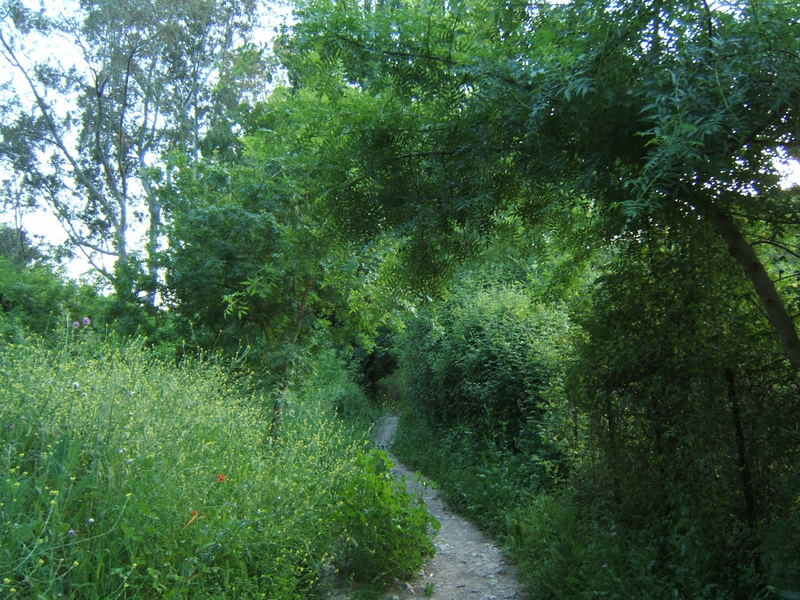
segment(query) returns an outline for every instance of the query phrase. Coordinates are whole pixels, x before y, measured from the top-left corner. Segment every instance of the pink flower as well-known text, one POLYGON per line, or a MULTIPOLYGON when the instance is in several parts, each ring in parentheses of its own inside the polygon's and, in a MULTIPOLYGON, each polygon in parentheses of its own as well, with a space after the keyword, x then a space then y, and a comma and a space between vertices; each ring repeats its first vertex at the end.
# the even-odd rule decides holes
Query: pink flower
POLYGON ((91 317, 85 316, 82 321, 83 321, 83 325, 89 327, 92 323, 91 317))

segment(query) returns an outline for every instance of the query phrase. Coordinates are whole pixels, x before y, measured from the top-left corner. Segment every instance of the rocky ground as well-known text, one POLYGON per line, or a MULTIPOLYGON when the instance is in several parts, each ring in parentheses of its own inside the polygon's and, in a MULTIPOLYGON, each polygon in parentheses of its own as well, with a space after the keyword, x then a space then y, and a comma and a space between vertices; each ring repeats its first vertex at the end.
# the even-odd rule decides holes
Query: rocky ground
MULTIPOLYGON (((406 480, 409 487, 420 493, 429 511, 441 522, 441 528, 435 539, 436 555, 425 567, 418 580, 397 585, 386 597, 392 600, 411 600, 431 597, 438 600, 520 600, 524 597, 521 586, 517 583, 513 566, 506 561, 497 547, 472 524, 448 510, 436 491, 423 479, 416 476, 392 456, 395 466, 395 473, 406 480)), ((389 451, 397 425, 397 417, 385 416, 376 426, 374 438, 377 445, 389 451)))

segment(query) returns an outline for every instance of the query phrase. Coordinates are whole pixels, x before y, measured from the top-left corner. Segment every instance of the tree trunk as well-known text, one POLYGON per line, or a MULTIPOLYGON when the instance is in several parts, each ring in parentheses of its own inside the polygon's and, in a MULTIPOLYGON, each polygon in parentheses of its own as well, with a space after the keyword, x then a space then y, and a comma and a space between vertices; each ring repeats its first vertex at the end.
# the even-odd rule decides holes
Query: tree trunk
POLYGON ((306 279, 305 287, 297 315, 294 331, 291 344, 296 345, 298 342, 302 331, 302 327, 305 316, 308 300, 312 287, 312 281, 310 277, 306 279))
MULTIPOLYGON (((737 389, 735 374, 733 368, 725 368, 724 372, 735 437, 736 449, 736 462, 744 504, 744 515, 749 531, 749 536, 739 548, 740 555, 737 562, 752 560, 755 570, 762 580, 766 580, 765 570, 759 547, 759 541, 757 537, 757 516, 756 493, 748 456, 746 439, 742 420, 740 395, 737 389)), ((741 590, 736 597, 744 599, 750 597, 741 590)))
POLYGON ((162 207, 160 202, 156 197, 148 195, 147 201, 149 212, 149 217, 148 238, 146 250, 146 263, 148 287, 147 288, 147 301, 150 306, 156 306, 159 277, 158 273, 159 259, 158 253, 159 249, 159 240, 161 220, 161 213, 162 207))
POLYGON ((606 414, 608 439, 609 463, 611 464, 612 486, 613 499, 618 506, 622 503, 620 479, 619 478, 619 471, 621 467, 619 458, 616 417, 614 411, 613 401, 610 394, 606 397, 606 414))
POLYGON ((796 374, 800 369, 800 340, 793 320, 789 314, 771 279, 750 243, 746 240, 734 221, 726 214, 715 207, 710 203, 700 203, 700 207, 717 233, 724 239, 731 255, 740 265, 749 279, 765 310, 768 318, 782 344, 785 354, 796 374))
POLYGON ((755 532, 756 518, 756 509, 754 488, 749 464, 746 451, 746 443, 741 416, 740 402, 737 392, 734 371, 730 368, 726 368, 724 372, 731 411, 732 422, 734 430, 736 445, 736 463, 744 500, 745 518, 750 530, 755 532))

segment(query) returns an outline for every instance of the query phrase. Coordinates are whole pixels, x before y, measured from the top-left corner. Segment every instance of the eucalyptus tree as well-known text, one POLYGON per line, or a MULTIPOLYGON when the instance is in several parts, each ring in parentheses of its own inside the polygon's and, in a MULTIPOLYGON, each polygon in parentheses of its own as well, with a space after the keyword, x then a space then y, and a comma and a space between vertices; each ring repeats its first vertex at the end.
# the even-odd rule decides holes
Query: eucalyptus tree
MULTIPOLYGON (((587 226, 580 244, 597 247, 654 222, 692 237, 695 219, 713 229, 747 280, 794 371, 800 368, 800 343, 789 306, 795 295, 791 277, 780 282, 756 243, 782 246, 794 257, 784 237, 800 224, 800 198, 794 190, 781 190, 773 160, 784 154, 796 155, 800 138, 797 106, 800 102, 800 6, 793 2, 751 1, 652 0, 632 3, 578 0, 567 3, 422 0, 356 4, 311 0, 299 4, 296 25, 284 36, 280 53, 294 88, 317 95, 319 108, 333 124, 348 115, 350 126, 320 131, 316 157, 329 162, 320 192, 346 227, 355 230, 394 227, 409 233, 408 255, 416 265, 445 264, 480 245, 506 212, 521 214, 532 225, 566 224, 577 213, 587 226)), ((787 274, 796 278, 797 264, 793 257, 787 274)))
POLYGON ((258 15, 256 0, 162 0, 130 1, 82 0, 56 16, 42 8, 34 11, 19 0, 5 0, 0 8, 0 53, 12 78, 5 88, 0 154, 30 195, 59 218, 73 246, 111 283, 121 298, 131 298, 141 292, 152 303, 155 297, 162 218, 161 189, 165 182, 164 155, 173 149, 199 155, 206 133, 232 127, 235 109, 261 60, 259 51, 248 42, 258 15), (145 231, 145 266, 133 241, 145 231))

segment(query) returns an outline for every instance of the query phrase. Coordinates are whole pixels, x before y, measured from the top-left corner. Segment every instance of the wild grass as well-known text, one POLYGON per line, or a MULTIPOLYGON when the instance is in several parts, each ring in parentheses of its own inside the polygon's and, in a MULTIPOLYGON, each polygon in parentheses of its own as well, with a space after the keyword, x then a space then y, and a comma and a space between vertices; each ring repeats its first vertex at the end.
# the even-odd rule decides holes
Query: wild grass
POLYGON ((344 572, 355 578, 379 580, 416 569, 432 548, 427 537, 429 520, 422 508, 393 484, 381 453, 369 448, 362 431, 336 418, 332 399, 360 393, 330 356, 286 397, 279 434, 272 429, 273 402, 253 392, 219 366, 198 362, 177 366, 158 360, 136 344, 116 345, 88 339, 67 342, 54 349, 29 346, 0 347, 0 548, 0 598, 256 598, 289 599, 314 597, 323 573, 344 572), (371 561, 354 562, 360 555, 373 557, 371 561))
POLYGON ((406 464, 420 471, 438 483, 448 506, 467 517, 493 536, 503 539, 506 534, 506 521, 509 511, 524 504, 528 497, 539 489, 537 464, 531 460, 497 448, 463 428, 433 428, 417 410, 403 410, 401 414, 397 435, 392 450, 406 464))

